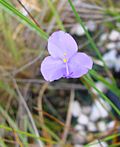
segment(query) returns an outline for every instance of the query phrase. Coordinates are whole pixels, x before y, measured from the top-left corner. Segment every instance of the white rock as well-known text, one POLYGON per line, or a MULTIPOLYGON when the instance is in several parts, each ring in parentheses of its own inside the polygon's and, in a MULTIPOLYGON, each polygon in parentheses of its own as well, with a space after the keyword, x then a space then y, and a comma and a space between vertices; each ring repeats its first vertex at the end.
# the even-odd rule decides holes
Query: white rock
POLYGON ((95 106, 97 105, 93 105, 92 108, 92 110, 90 116, 90 120, 94 122, 95 121, 96 121, 101 117, 100 114, 100 113, 97 107, 95 106))
POLYGON ((77 124, 74 129, 77 131, 79 131, 84 130, 84 126, 79 124, 77 124))
POLYGON ((83 130, 79 132, 81 136, 82 136, 86 137, 87 133, 84 129, 84 132, 83 130))
POLYGON ((105 33, 101 35, 100 40, 102 42, 106 41, 108 36, 108 33, 105 33))
POLYGON ((83 147, 83 145, 77 144, 75 144, 74 147, 83 147))
POLYGON ((98 129, 101 133, 102 132, 106 131, 107 127, 104 121, 101 121, 97 123, 98 129))
POLYGON ((110 49, 115 49, 116 48, 116 44, 113 42, 109 43, 106 45, 106 47, 107 49, 112 50, 110 49))
POLYGON ((104 54, 103 59, 108 67, 111 68, 113 68, 114 67, 116 72, 119 72, 120 70, 120 55, 119 57, 115 56, 117 55, 117 51, 116 50, 112 50, 108 52, 109 53, 104 54))
POLYGON ((89 115, 91 111, 91 107, 89 106, 83 106, 82 108, 82 112, 87 115, 89 115))
POLYGON ((93 132, 97 131, 96 124, 92 122, 89 122, 87 128, 88 126, 88 131, 93 132))
POLYGON ((81 107, 79 102, 78 101, 74 101, 72 105, 72 109, 70 110, 72 110, 72 114, 74 117, 78 117, 80 115, 81 111, 81 107))
POLYGON ((107 53, 103 55, 103 59, 108 67, 111 68, 113 68, 115 65, 116 61, 116 57, 117 51, 116 50, 112 50, 107 53))
POLYGON ((97 107, 100 113, 100 115, 102 118, 106 118, 108 115, 108 111, 112 110, 111 109, 110 105, 107 103, 101 98, 100 99, 99 98, 100 102, 97 100, 95 100, 95 104, 97 107))
POLYGON ((120 56, 118 57, 116 57, 115 64, 115 71, 118 72, 120 71, 120 56))
POLYGON ((120 52, 120 42, 118 42, 116 43, 116 47, 120 52))
POLYGON ((111 109, 110 105, 107 103, 101 98, 100 98, 98 102, 98 100, 94 100, 96 101, 94 102, 90 116, 90 120, 95 121, 96 121, 100 118, 106 118, 108 115, 108 111, 112 110, 111 109))
POLYGON ((107 126, 108 129, 113 129, 115 125, 115 121, 112 121, 108 123, 107 126))
POLYGON ((118 31, 114 30, 113 29, 109 36, 109 38, 111 41, 115 41, 119 39, 120 37, 120 33, 118 31))
POLYGON ((73 136, 73 143, 76 144, 81 144, 85 143, 86 139, 84 136, 83 136, 78 132, 79 133, 75 133, 73 136))
MULTIPOLYGON (((75 24, 71 30, 71 34, 74 34, 79 36, 83 36, 85 33, 85 32, 81 25, 80 24, 76 24, 76 26, 75 24)), ((86 28, 87 30, 87 27, 86 28)))
POLYGON ((88 21, 86 25, 88 29, 88 30, 92 31, 92 32, 96 30, 96 23, 94 21, 90 20, 91 21, 88 21))
POLYGON ((77 119, 78 123, 79 123, 83 125, 88 125, 89 120, 87 116, 83 114, 82 114, 78 117, 78 121, 77 119))
POLYGON ((100 141, 100 142, 99 144, 98 140, 96 140, 90 143, 91 145, 91 147, 102 147, 100 146, 104 147, 108 147, 108 144, 105 142, 100 141))
MULTIPOLYGON (((107 91, 106 90, 106 89, 105 85, 101 82, 96 82, 95 85, 97 89, 103 92, 107 91)), ((92 92, 97 95, 98 95, 98 92, 92 88, 91 87, 92 92)))

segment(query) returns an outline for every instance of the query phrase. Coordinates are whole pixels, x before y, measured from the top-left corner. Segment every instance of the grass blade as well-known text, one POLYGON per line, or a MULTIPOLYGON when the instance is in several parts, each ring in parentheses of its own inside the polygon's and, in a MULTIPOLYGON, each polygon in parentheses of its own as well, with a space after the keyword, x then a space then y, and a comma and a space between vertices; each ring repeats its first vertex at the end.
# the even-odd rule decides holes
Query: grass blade
MULTIPOLYGON (((23 136, 24 135, 28 137, 35 138, 33 139, 38 139, 43 141, 55 144, 57 143, 54 141, 48 140, 42 137, 37 137, 36 135, 26 132, 16 129, 14 129, 15 133, 16 131, 17 133, 22 135, 23 136)), ((13 131, 13 129, 9 127, 4 125, 0 125, 0 128, 4 129, 8 131, 13 131)))
POLYGON ((95 70, 91 70, 90 73, 96 80, 100 81, 105 84, 108 89, 109 89, 119 97, 120 97, 120 89, 119 89, 110 83, 103 77, 96 72, 95 70))
POLYGON ((10 51, 12 55, 12 56, 15 60, 17 62, 20 58, 20 53, 19 53, 14 40, 13 41, 12 33, 11 29, 9 25, 9 20, 10 22, 8 15, 3 11, 0 15, 1 20, 3 27, 2 31, 5 38, 6 45, 10 51))
POLYGON ((64 31, 65 31, 64 27, 61 20, 60 19, 59 15, 55 7, 54 6, 53 2, 51 0, 47 0, 48 4, 52 11, 54 16, 56 17, 56 20, 60 29, 64 31))
POLYGON ((77 20, 80 24, 84 30, 89 42, 96 53, 99 58, 102 62, 104 66, 106 71, 111 78, 114 85, 116 86, 116 82, 113 76, 111 75, 109 70, 104 61, 100 52, 96 46, 96 45, 93 40, 89 33, 88 34, 88 30, 86 29, 84 24, 82 20, 76 10, 71 0, 68 0, 69 3, 72 9, 77 20))
POLYGON ((105 98, 105 102, 106 100, 116 112, 119 116, 120 115, 120 111, 114 104, 113 102, 112 104, 112 102, 104 93, 97 89, 94 83, 95 82, 91 82, 93 81, 89 78, 85 76, 82 78, 89 83, 89 85, 95 89, 104 100, 105 98))
POLYGON ((18 16, 16 17, 20 19, 19 20, 25 23, 26 23, 26 25, 30 27, 32 29, 36 31, 43 39, 47 40, 48 38, 47 32, 46 34, 42 29, 41 29, 33 22, 28 18, 25 16, 20 12, 13 6, 7 2, 3 0, 0 0, 0 6, 6 11, 11 13, 9 14, 13 14, 14 16, 18 16))

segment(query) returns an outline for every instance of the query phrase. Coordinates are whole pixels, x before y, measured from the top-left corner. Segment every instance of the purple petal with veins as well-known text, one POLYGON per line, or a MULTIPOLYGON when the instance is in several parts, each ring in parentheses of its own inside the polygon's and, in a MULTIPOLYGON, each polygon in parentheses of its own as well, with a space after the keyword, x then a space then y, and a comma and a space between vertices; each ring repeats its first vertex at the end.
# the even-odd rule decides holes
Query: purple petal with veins
POLYGON ((67 33, 66 33, 62 31, 58 31, 56 32, 55 32, 49 37, 48 42, 48 50, 50 54, 52 57, 56 57, 59 58, 64 59, 65 54, 67 59, 67 60, 77 52, 78 48, 78 47, 75 41, 72 36, 67 33))
POLYGON ((41 65, 41 72, 44 77, 44 78, 46 81, 50 81, 50 82, 58 79, 63 77, 65 74, 66 73, 66 69, 64 63, 63 64, 62 60, 53 58, 52 56, 47 56, 49 57, 46 57, 43 61, 41 65))

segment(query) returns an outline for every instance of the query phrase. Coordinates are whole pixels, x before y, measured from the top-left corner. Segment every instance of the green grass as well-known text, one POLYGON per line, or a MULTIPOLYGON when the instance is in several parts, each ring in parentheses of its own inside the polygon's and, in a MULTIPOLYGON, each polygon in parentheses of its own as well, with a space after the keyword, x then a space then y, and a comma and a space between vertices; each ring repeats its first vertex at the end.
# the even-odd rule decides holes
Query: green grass
POLYGON ((22 22, 23 22, 33 30, 35 30, 40 36, 41 37, 46 40, 48 39, 48 36, 46 32, 45 32, 40 28, 33 22, 27 17, 25 16, 21 13, 13 6, 9 3, 3 0, 0 0, 0 4, 2 4, 0 6, 6 11, 11 14, 15 16, 17 16, 18 19, 22 22))

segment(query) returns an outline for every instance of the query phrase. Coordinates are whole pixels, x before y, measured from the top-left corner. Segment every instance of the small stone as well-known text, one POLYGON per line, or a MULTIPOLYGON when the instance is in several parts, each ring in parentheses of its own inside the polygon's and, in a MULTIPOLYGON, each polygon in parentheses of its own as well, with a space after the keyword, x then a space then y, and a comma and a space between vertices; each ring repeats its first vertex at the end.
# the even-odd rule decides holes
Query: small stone
POLYGON ((115 125, 115 121, 112 121, 108 123, 107 126, 108 129, 113 129, 115 125))
POLYGON ((83 147, 83 145, 77 144, 75 144, 74 147, 83 147))
POLYGON ((120 42, 117 42, 116 45, 117 50, 120 51, 120 42))
POLYGON ((103 59, 108 67, 111 68, 113 68, 115 66, 116 58, 117 51, 116 50, 113 50, 109 51, 109 52, 104 54, 103 57, 103 59))
POLYGON ((103 59, 108 67, 111 68, 115 68, 115 71, 118 72, 120 71, 120 56, 117 56, 117 51, 116 50, 112 50, 108 52, 109 53, 104 54, 103 59))
POLYGON ((80 131, 80 133, 79 131, 80 135, 84 136, 85 138, 87 134, 87 132, 85 131, 80 131))
POLYGON ((94 122, 97 121, 100 117, 100 113, 95 104, 94 106, 93 104, 92 109, 90 116, 90 120, 94 122))
POLYGON ((96 121, 100 118, 106 118, 108 115, 108 111, 112 110, 111 109, 110 105, 107 103, 101 98, 98 100, 100 101, 96 100, 95 100, 94 104, 93 104, 90 116, 90 120, 92 121, 96 121))
POLYGON ((114 30, 110 33, 109 38, 111 41, 118 41, 116 40, 120 39, 120 33, 118 31, 114 30))
POLYGON ((101 121, 97 123, 98 129, 101 133, 102 132, 106 131, 107 126, 106 125, 104 121, 101 121))
POLYGON ((94 105, 93 103, 92 110, 90 116, 90 120, 95 121, 96 121, 100 118, 106 118, 108 115, 108 111, 112 110, 111 109, 110 105, 107 103, 101 98, 98 100, 100 101, 96 100, 95 99, 94 105))
POLYGON ((96 30, 96 26, 97 27, 95 22, 91 20, 89 21, 88 21, 86 25, 88 29, 88 30, 92 32, 96 30))
POLYGON ((82 112, 87 115, 89 115, 91 111, 91 107, 89 106, 83 106, 82 108, 82 112))
POLYGON ((82 114, 78 117, 78 121, 77 119, 78 123, 79 123, 83 125, 87 125, 89 121, 88 117, 86 115, 82 114))
POLYGON ((78 117, 80 115, 81 111, 81 107, 79 102, 78 101, 74 101, 72 105, 72 109, 70 110, 72 110, 72 114, 74 117, 78 117))
POLYGON ((112 110, 111 109, 110 105, 107 103, 101 98, 99 100, 101 101, 96 100, 95 103, 95 104, 97 107, 100 113, 100 115, 102 118, 106 118, 108 115, 108 111, 112 110))
MULTIPOLYGON (((71 34, 74 34, 79 36, 83 36, 85 33, 84 29, 83 28, 80 24, 76 24, 76 26, 75 24, 71 30, 71 34)), ((86 29, 87 29, 87 28, 86 27, 86 29)))
POLYGON ((97 131, 96 124, 92 122, 89 122, 87 128, 88 126, 88 131, 93 132, 97 131))
POLYGON ((115 64, 115 71, 118 72, 120 71, 120 56, 118 57, 116 57, 115 64))
POLYGON ((77 134, 76 132, 73 136, 73 143, 76 144, 84 144, 86 140, 86 138, 84 136, 80 135, 79 131, 77 134))
POLYGON ((115 49, 116 48, 116 44, 112 42, 110 44, 109 42, 106 46, 107 49, 112 50, 110 49, 115 49))
POLYGON ((101 35, 100 40, 101 42, 105 42, 107 40, 108 34, 109 33, 105 33, 101 35))
POLYGON ((84 126, 79 124, 77 124, 74 129, 77 131, 79 131, 84 130, 84 126))
MULTIPOLYGON (((106 89, 105 85, 101 82, 96 82, 95 85, 97 89, 103 92, 107 91, 106 90, 106 89)), ((98 92, 92 88, 93 89, 91 89, 94 94, 98 95, 98 92)))

